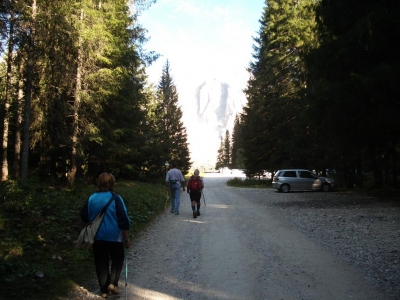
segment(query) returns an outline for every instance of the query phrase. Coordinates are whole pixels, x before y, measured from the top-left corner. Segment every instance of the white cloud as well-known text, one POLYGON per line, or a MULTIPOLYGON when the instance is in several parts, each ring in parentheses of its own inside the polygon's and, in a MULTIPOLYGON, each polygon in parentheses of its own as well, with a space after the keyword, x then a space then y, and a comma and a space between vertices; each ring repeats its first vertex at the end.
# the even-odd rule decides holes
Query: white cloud
POLYGON ((200 6, 193 4, 195 3, 190 3, 190 1, 177 1, 177 7, 172 11, 177 12, 184 14, 188 14, 192 16, 197 16, 203 12, 199 7, 200 6))

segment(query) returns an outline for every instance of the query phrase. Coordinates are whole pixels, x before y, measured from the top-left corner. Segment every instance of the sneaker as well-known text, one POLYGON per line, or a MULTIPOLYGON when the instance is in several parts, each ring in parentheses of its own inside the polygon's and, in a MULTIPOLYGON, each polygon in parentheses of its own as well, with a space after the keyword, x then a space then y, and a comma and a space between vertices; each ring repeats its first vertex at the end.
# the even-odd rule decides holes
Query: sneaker
POLYGON ((179 212, 175 212, 175 215, 179 215, 179 212))
POLYGON ((195 212, 193 212, 193 218, 197 218, 197 213, 195 212))
POLYGON ((172 210, 171 209, 171 213, 174 213, 176 211, 172 210))
POLYGON ((110 284, 107 289, 107 290, 111 292, 111 294, 117 295, 118 293, 119 295, 119 291, 117 287, 112 284, 110 284))
POLYGON ((200 216, 200 211, 197 211, 197 216, 200 216))

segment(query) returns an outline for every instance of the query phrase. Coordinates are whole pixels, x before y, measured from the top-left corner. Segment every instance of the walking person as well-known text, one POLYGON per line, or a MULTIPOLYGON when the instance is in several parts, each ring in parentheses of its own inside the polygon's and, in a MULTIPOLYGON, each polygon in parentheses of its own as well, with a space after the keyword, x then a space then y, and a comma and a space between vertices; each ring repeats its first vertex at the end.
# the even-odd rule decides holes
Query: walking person
POLYGON ((171 196, 171 213, 175 213, 175 215, 179 215, 180 197, 180 189, 182 185, 183 191, 185 191, 185 185, 184 187, 185 180, 182 173, 178 168, 177 170, 177 163, 172 161, 171 165, 171 169, 167 172, 166 179, 166 186, 167 192, 169 189, 171 196))
POLYGON ((112 174, 108 173, 103 173, 99 175, 97 185, 97 191, 91 195, 84 206, 81 211, 81 218, 85 223, 94 220, 97 215, 111 199, 113 199, 107 209, 102 222, 97 232, 93 246, 93 254, 97 277, 100 288, 102 298, 106 298, 108 294, 119 295, 118 284, 123 265, 125 254, 124 248, 129 248, 130 244, 129 235, 130 222, 124 201, 120 195, 113 192, 115 180, 112 174), (110 268, 110 260, 111 262, 111 271, 110 268))
POLYGON ((193 218, 197 218, 200 214, 201 197, 203 188, 204 188, 204 184, 203 180, 199 175, 199 171, 200 170, 196 169, 193 176, 191 176, 188 182, 187 187, 187 191, 190 195, 191 205, 193 213, 193 218))

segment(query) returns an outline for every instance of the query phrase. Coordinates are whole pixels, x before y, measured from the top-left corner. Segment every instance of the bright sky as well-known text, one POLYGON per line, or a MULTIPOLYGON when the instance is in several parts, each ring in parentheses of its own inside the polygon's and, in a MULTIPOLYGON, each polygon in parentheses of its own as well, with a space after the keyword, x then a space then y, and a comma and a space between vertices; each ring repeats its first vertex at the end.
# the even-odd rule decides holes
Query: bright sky
MULTIPOLYGON (((147 70, 149 81, 158 84, 163 68, 167 59, 170 61, 171 73, 178 91, 181 106, 184 115, 183 120, 188 129, 193 117, 184 110, 195 101, 196 88, 205 81, 215 79, 230 83, 239 92, 245 88, 248 76, 246 69, 252 59, 254 41, 253 37, 257 37, 260 26, 259 20, 265 5, 264 0, 158 0, 149 9, 143 12, 139 19, 140 24, 148 30, 149 42, 145 44, 145 49, 158 52, 162 56, 147 70)), ((217 152, 212 152, 212 160, 216 158, 217 152)), ((189 143, 191 138, 189 131, 189 143)))

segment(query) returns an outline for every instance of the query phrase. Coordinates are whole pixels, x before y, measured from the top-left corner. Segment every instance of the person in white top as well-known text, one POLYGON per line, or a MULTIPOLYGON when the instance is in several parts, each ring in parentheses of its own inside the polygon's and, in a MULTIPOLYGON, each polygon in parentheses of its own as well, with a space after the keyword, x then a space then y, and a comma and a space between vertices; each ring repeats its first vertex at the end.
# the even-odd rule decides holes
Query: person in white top
POLYGON ((180 189, 182 185, 183 191, 185 191, 185 181, 184 177, 182 173, 178 168, 177 170, 177 163, 172 161, 171 165, 171 169, 167 172, 166 179, 166 187, 167 191, 170 190, 171 198, 171 213, 175 213, 175 215, 179 215, 180 197, 180 189))

